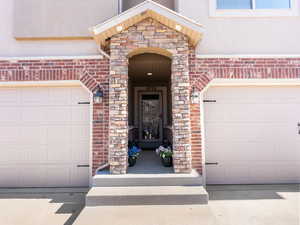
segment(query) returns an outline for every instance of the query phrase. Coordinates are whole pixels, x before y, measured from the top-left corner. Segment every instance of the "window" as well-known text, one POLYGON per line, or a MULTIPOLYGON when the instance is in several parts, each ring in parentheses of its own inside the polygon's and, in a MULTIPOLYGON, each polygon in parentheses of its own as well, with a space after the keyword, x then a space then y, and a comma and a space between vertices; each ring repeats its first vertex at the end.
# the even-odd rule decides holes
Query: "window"
POLYGON ((252 7, 251 0, 217 0, 217 9, 251 9, 252 7))
POLYGON ((217 0, 217 9, 290 9, 291 7, 291 0, 217 0))
POLYGON ((298 16, 299 12, 298 8, 299 0, 210 0, 210 16, 233 17, 240 17, 255 16, 261 17, 268 16, 266 17, 275 16, 298 16))

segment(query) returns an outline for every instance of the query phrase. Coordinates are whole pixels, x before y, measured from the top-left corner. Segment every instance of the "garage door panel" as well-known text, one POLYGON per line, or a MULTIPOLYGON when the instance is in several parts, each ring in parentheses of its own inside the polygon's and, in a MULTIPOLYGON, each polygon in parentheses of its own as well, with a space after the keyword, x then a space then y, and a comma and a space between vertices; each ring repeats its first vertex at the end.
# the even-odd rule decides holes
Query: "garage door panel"
POLYGON ((45 121, 46 117, 47 109, 44 107, 38 107, 40 108, 29 106, 23 106, 23 107, 18 109, 19 112, 20 110, 21 117, 21 121, 24 122, 41 122, 45 121))
POLYGON ((209 184, 216 184, 223 183, 225 178, 226 178, 225 173, 225 172, 224 168, 220 165, 216 166, 212 165, 213 166, 208 165, 207 167, 206 165, 207 170, 206 173, 206 177, 207 181, 205 181, 209 184))
POLYGON ((206 143, 206 157, 220 163, 230 161, 257 161, 257 155, 260 154, 260 160, 269 160, 270 156, 271 155, 275 154, 275 147, 274 149, 275 144, 271 143, 270 144, 263 142, 233 142, 228 141, 226 142, 218 142, 212 143, 210 142, 206 143))
POLYGON ((48 162, 56 163, 69 162, 70 160, 71 153, 71 149, 69 143, 65 142, 57 142, 59 143, 52 142, 47 145, 47 158, 48 162))
POLYGON ((75 125, 71 126, 71 134, 72 138, 71 141, 73 142, 77 140, 83 141, 88 140, 89 140, 90 127, 86 125, 75 125))
POLYGON ((300 122, 300 88, 296 87, 216 87, 208 89, 204 97, 206 99, 214 99, 217 103, 205 103, 205 110, 204 114, 205 124, 205 138, 206 142, 205 153, 207 162, 219 162, 218 167, 207 166, 206 169, 208 183, 279 183, 300 182, 300 166, 300 137, 297 124, 300 122))
MULTIPOLYGON (((45 167, 47 168, 46 174, 47 178, 46 181, 45 186, 59 187, 64 186, 71 186, 71 173, 72 169, 76 169, 72 166, 68 165, 58 165, 54 166, 49 166, 45 167)), ((85 185, 87 184, 86 182, 85 185)))
POLYGON ((89 139, 90 135, 89 106, 79 107, 77 98, 87 102, 89 101, 89 94, 83 88, 75 87, 43 87, 39 88, 0 88, 0 183, 0 187, 20 187, 87 186, 89 177, 89 170, 84 170, 78 173, 77 165, 80 163, 85 165, 89 164, 89 148, 90 144, 89 139), (72 121, 72 115, 79 115, 80 122, 72 121), (78 94, 75 98, 71 94, 78 94))
POLYGON ((45 112, 45 121, 49 122, 47 123, 56 122, 63 123, 65 124, 70 122, 71 120, 71 108, 67 106, 58 107, 58 106, 46 107, 45 112))
POLYGON ((20 122, 21 118, 21 114, 20 113, 19 107, 14 106, 0 106, 1 115, 0 120, 0 125, 5 124, 10 124, 11 122, 16 123, 16 122, 20 122))
POLYGON ((273 140, 273 132, 270 132, 270 128, 271 129, 275 131, 278 130, 280 126, 279 126, 275 124, 249 123, 223 123, 219 122, 221 123, 206 123, 205 126, 206 131, 206 135, 208 135, 211 137, 209 141, 222 140, 226 141, 227 140, 236 140, 240 141, 242 140, 250 142, 252 141, 267 140, 265 139, 273 140))
POLYGON ((22 186, 27 187, 37 186, 40 187, 44 187, 46 182, 46 168, 43 166, 23 166, 21 170, 19 171, 20 177, 20 181, 22 185, 22 186))
POLYGON ((63 106, 70 105, 72 104, 71 97, 71 89, 73 88, 56 88, 55 90, 51 89, 50 88, 49 95, 49 101, 50 105, 57 106, 63 106))
POLYGON ((15 167, 11 166, 0 166, 0 187, 19 187, 22 185, 20 179, 19 169, 15 167))
POLYGON ((89 141, 85 141, 83 142, 77 142, 76 144, 72 144, 71 147, 71 155, 73 160, 77 162, 80 161, 87 162, 89 158, 89 152, 84 152, 79 150, 81 149, 88 145, 89 143, 89 141))
POLYGON ((30 106, 28 105, 35 106, 33 105, 39 106, 48 105, 49 103, 49 88, 21 88, 20 90, 19 88, 21 99, 21 104, 30 106))
POLYGON ((73 105, 77 105, 80 102, 89 102, 90 95, 87 91, 82 88, 72 88, 70 89, 71 93, 71 101, 73 105))
POLYGON ((81 186, 86 186, 86 183, 89 183, 89 178, 88 176, 84 176, 85 173, 86 175, 89 171, 89 168, 85 167, 83 167, 79 168, 81 167, 77 168, 76 170, 72 170, 72 174, 71 177, 72 175, 71 184, 72 186, 83 187, 81 186), (84 177, 84 179, 81 178, 84 177))
POLYGON ((20 141, 25 145, 45 145, 47 142, 47 129, 45 126, 37 125, 35 126, 23 126, 20 128, 19 129, 20 134, 19 141, 20 141))
POLYGON ((47 126, 47 143, 54 143, 54 144, 58 142, 70 142, 71 132, 71 126, 67 125, 61 126, 63 125, 56 125, 56 123, 53 124, 55 125, 51 125, 47 126))
POLYGON ((1 129, 0 142, 0 143, 5 142, 11 143, 9 142, 16 140, 14 139, 17 139, 15 138, 20 136, 20 131, 18 127, 10 126, 1 126, 0 129, 1 129))
POLYGON ((0 107, 5 106, 17 105, 20 104, 20 94, 17 89, 13 88, 3 88, 1 92, 0 93, 0 99, 1 99, 0 103, 0 107))
POLYGON ((26 157, 26 153, 24 152, 24 148, 18 147, 19 148, 14 147, 14 144, 7 144, 6 147, 2 148, 1 146, 0 159, 0 163, 3 167, 3 165, 12 164, 12 163, 15 164, 20 163, 25 161, 26 157))
POLYGON ((86 120, 90 117, 89 112, 90 111, 86 109, 90 106, 88 105, 77 105, 79 106, 74 106, 72 107, 71 116, 71 121, 73 122, 80 123, 84 122, 83 123, 86 124, 85 121, 88 121, 86 120))
MULTIPOLYGON (((30 162, 30 164, 36 164, 34 163, 41 164, 46 163, 48 162, 47 155, 47 150, 46 146, 41 146, 38 148, 33 144, 29 144, 31 145, 24 145, 22 150, 24 155, 24 160, 23 158, 22 163, 26 163, 30 162)), ((20 160, 19 163, 21 163, 20 160)))

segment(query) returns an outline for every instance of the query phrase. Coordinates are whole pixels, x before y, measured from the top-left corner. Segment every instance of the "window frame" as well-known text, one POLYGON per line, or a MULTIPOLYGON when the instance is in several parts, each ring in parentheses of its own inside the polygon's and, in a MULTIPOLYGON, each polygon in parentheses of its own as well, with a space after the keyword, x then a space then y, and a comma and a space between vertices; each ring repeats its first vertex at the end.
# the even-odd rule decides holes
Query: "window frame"
POLYGON ((298 0, 290 0, 291 8, 287 9, 257 9, 255 6, 255 0, 251 0, 253 8, 251 9, 218 9, 217 6, 217 0, 209 0, 209 16, 212 17, 280 17, 295 16, 299 16, 299 5, 298 0))

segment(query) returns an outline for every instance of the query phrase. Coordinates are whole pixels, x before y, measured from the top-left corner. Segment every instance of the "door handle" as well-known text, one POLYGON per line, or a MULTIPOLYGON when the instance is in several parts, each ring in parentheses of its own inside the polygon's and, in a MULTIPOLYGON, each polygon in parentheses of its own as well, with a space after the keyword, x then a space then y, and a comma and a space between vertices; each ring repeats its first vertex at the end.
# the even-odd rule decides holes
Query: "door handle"
POLYGON ((214 163, 206 162, 205 165, 218 165, 218 162, 212 162, 214 163))
POLYGON ((89 165, 77 165, 78 168, 89 167, 89 165))

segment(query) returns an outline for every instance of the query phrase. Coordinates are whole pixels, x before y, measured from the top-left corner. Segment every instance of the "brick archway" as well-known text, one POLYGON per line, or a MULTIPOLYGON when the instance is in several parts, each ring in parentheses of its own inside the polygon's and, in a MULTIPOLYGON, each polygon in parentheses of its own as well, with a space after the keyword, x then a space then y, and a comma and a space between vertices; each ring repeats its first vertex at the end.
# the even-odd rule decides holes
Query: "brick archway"
MULTIPOLYGON (((148 18, 122 32, 111 37, 110 46, 111 59, 110 60, 110 74, 109 83, 110 87, 109 98, 109 160, 111 173, 116 174, 126 174, 127 166, 128 119, 128 57, 134 52, 144 52, 148 49, 156 50, 160 48, 162 52, 170 52, 172 60, 172 73, 171 77, 172 85, 172 100, 173 106, 172 110, 173 122, 172 126, 173 132, 174 170, 177 173, 188 173, 192 170, 191 155, 191 136, 190 113, 190 97, 189 88, 190 84, 189 77, 189 47, 188 38, 184 35, 169 28, 150 18, 148 18)), ((159 54, 163 53, 155 52, 159 54)))

